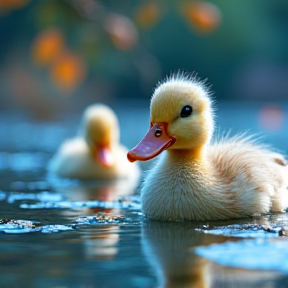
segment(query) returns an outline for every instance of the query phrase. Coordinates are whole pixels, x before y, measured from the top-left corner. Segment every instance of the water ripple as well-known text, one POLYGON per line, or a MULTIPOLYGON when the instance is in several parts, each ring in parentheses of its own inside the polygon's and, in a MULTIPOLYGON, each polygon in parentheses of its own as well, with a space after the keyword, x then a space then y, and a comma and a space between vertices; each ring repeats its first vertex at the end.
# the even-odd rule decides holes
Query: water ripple
POLYGON ((62 225, 46 225, 41 227, 41 232, 44 233, 55 233, 65 231, 70 231, 75 229, 77 227, 72 226, 62 225))
POLYGON ((101 212, 94 216, 87 216, 81 217, 75 220, 75 223, 78 225, 85 225, 104 224, 116 224, 123 223, 125 222, 125 218, 122 216, 117 215, 113 215, 106 213, 101 212))
POLYGON ((257 239, 255 240, 245 240, 237 242, 227 242, 220 244, 213 244, 209 246, 196 248, 195 253, 200 256, 204 257, 219 264, 226 266, 243 268, 248 269, 256 269, 273 270, 288 274, 288 258, 287 241, 273 241, 266 239, 257 239))
POLYGON ((12 192, 8 193, 7 198, 7 202, 10 203, 14 203, 15 201, 28 200, 37 200, 43 202, 51 202, 60 201, 64 199, 65 198, 61 195, 56 193, 52 193, 45 191, 37 193, 26 193, 12 192))
POLYGON ((208 234, 221 235, 230 237, 253 238, 275 238, 280 236, 284 236, 286 235, 286 231, 282 224, 278 224, 271 226, 255 224, 236 224, 232 225, 215 227, 213 229, 201 228, 197 228, 194 230, 199 231, 208 234))
POLYGON ((87 216, 81 217, 69 224, 63 225, 57 224, 45 225, 41 225, 39 222, 26 220, 4 219, 0 219, 0 232, 8 234, 20 234, 37 232, 46 233, 55 233, 74 230, 81 226, 97 225, 98 224, 105 225, 105 224, 109 225, 113 224, 116 225, 129 223, 132 221, 128 219, 121 215, 113 215, 108 213, 100 212, 93 216, 87 216))
POLYGON ((20 234, 37 232, 46 233, 53 233, 63 231, 67 231, 75 229, 75 225, 49 225, 41 226, 35 222, 27 220, 2 219, 0 219, 0 231, 1 231, 7 234, 20 234))
POLYGON ((83 209, 92 208, 113 209, 140 209, 140 205, 138 203, 128 202, 129 203, 118 201, 101 201, 96 200, 92 201, 68 201, 46 202, 42 202, 34 204, 30 204, 22 203, 19 208, 26 209, 83 209))

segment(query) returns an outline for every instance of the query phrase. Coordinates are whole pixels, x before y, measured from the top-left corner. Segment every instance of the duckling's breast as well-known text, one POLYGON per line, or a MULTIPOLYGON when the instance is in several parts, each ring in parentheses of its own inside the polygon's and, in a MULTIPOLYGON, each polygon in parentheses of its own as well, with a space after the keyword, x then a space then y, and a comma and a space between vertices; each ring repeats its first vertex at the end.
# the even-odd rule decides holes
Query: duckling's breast
POLYGON ((229 218, 231 213, 225 211, 227 204, 227 199, 222 203, 216 200, 221 190, 221 185, 216 185, 209 175, 205 175, 201 166, 199 163, 188 163, 180 159, 171 161, 166 153, 159 161, 149 173, 145 180, 141 193, 142 201, 142 210, 148 217, 157 219, 168 220, 203 220, 220 218, 222 219, 229 218), (215 192, 215 188, 219 190, 219 193, 215 192))

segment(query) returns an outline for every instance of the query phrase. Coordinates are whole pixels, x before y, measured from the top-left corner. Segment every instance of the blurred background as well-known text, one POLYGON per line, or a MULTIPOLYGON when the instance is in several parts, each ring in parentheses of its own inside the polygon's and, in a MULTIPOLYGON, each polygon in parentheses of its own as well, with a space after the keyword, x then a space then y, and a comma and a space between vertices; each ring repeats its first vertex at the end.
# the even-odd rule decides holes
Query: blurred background
MULTIPOLYGON (((288 97, 288 2, 284 0, 240 0, 236 1, 226 0, 203 1, 199 0, 149 0, 135 1, 65 0, 0 0, 0 112, 21 111, 38 120, 49 120, 64 114, 82 110, 88 105, 95 102, 114 103, 128 100, 132 103, 143 100, 148 110, 148 103, 153 89, 159 80, 172 72, 183 70, 191 72, 196 71, 201 80, 207 78, 212 87, 216 100, 267 102, 286 101, 288 97)), ((282 121, 281 104, 263 112, 282 121)))

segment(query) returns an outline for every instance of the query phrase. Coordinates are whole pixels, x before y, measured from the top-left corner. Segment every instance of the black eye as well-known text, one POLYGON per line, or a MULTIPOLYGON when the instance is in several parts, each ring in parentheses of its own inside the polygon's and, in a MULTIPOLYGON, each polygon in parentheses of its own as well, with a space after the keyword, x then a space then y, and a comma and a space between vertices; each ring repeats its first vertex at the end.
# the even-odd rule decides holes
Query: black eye
POLYGON ((180 113, 180 117, 184 118, 187 117, 188 117, 192 114, 193 110, 191 106, 187 105, 183 107, 180 113))

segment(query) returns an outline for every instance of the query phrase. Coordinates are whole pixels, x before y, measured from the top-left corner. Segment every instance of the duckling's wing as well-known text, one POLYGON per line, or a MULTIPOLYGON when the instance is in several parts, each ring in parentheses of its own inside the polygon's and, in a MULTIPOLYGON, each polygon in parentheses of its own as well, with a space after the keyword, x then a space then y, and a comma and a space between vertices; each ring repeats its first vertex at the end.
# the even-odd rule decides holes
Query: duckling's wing
POLYGON ((281 211, 288 206, 288 167, 284 156, 269 149, 267 146, 259 144, 251 137, 243 137, 243 135, 238 135, 229 139, 223 138, 218 142, 211 145, 208 150, 208 155, 217 178, 221 180, 227 188, 227 190, 233 192, 235 196, 245 202, 247 209, 255 207, 263 207, 263 210, 269 211, 281 211), (258 193, 262 193, 260 197, 258 193))

